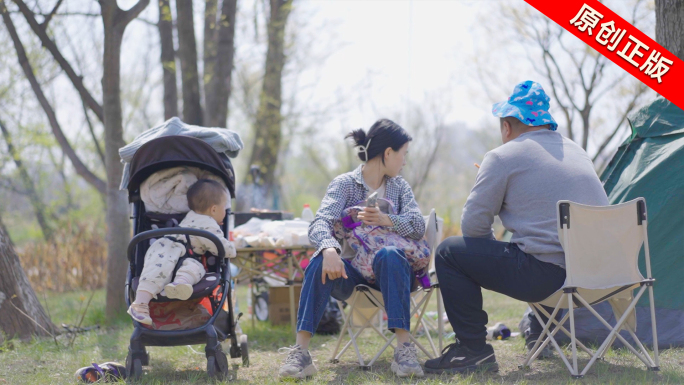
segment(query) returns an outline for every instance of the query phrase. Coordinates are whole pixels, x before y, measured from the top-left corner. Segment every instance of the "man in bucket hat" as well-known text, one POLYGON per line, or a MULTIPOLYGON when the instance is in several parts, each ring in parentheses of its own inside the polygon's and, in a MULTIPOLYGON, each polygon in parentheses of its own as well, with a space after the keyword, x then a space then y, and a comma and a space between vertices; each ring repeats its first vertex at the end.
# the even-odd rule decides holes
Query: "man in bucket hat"
POLYGON ((548 297, 563 285, 565 278, 565 259, 556 228, 556 203, 562 199, 590 205, 608 205, 607 197, 589 157, 581 147, 556 132, 557 124, 549 112, 549 99, 540 84, 532 81, 526 81, 517 85, 508 100, 494 105, 491 113, 498 117, 503 145, 486 154, 477 175, 475 183, 465 204, 461 220, 462 237, 451 237, 442 242, 437 249, 435 263, 447 315, 458 340, 445 348, 442 355, 425 363, 427 373, 467 372, 477 369, 497 371, 498 367, 492 346, 486 343, 488 317, 483 308, 481 288, 492 290, 525 302, 538 302, 548 297), (497 241, 493 235, 492 225, 497 214, 512 236, 510 243, 497 241))

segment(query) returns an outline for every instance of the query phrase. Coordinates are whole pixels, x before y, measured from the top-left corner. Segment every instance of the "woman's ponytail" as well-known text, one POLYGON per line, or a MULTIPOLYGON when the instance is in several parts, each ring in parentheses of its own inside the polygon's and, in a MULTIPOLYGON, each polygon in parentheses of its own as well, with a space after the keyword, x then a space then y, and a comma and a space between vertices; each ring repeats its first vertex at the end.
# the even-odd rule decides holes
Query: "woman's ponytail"
POLYGON ((361 128, 360 129, 354 130, 349 133, 345 136, 345 139, 350 138, 351 138, 355 141, 354 146, 362 146, 366 144, 366 135, 365 131, 361 128))
POLYGON ((399 125, 388 119, 380 119, 373 124, 367 134, 363 129, 353 130, 345 136, 345 139, 350 138, 354 139, 354 147, 359 147, 358 156, 361 161, 366 162, 378 156, 382 156, 382 161, 384 165, 384 153, 387 148, 391 148, 397 152, 406 143, 412 140, 411 136, 399 125))

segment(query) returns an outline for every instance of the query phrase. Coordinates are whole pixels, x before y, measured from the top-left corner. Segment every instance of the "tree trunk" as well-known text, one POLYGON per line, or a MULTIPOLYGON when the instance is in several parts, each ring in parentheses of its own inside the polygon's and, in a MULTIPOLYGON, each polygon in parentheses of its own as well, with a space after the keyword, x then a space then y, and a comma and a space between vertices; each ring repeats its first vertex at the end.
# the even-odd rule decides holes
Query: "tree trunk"
POLYGON ((204 38, 203 79, 205 101, 204 118, 204 123, 209 126, 215 126, 211 123, 216 111, 217 104, 216 95, 216 88, 212 86, 215 81, 217 68, 217 30, 218 32, 217 18, 218 0, 205 0, 204 38))
POLYGON ((202 125, 203 120, 200 96, 200 90, 197 60, 197 52, 194 28, 192 0, 176 0, 177 16, 177 26, 179 45, 178 51, 181 63, 182 83, 183 113, 183 120, 187 123, 197 125, 202 125))
POLYGON ((681 0, 655 0, 656 10, 656 41, 679 58, 684 60, 684 2, 681 0))
MULTIPOLYGON (((22 339, 28 339, 33 335, 46 336, 56 333, 56 328, 46 314, 36 296, 22 268, 22 267, 0 217, 0 330, 10 338, 18 336, 22 339)), ((0 7, 4 6, 0 1, 0 7)))
POLYGON ((103 59, 104 67, 102 83, 103 87, 103 103, 105 123, 105 151, 107 175, 107 205, 106 220, 107 258, 106 315, 108 319, 113 319, 125 309, 123 291, 128 263, 126 253, 131 231, 128 210, 127 192, 119 190, 123 169, 117 150, 125 145, 123 138, 122 115, 120 92, 120 69, 121 45, 125 28, 148 4, 150 0, 139 0, 135 6, 127 11, 122 11, 118 6, 116 0, 100 0, 101 10, 104 27, 104 54, 103 59))
MULTIPOLYGON (((207 39, 207 29, 205 25, 205 91, 206 105, 205 124, 214 127, 227 127, 228 109, 228 101, 230 97, 232 87, 231 82, 232 71, 234 63, 234 50, 235 18, 237 7, 237 0, 223 0, 221 15, 211 35, 213 40, 209 43, 207 39), (212 48, 213 55, 208 57, 206 53, 212 48)), ((214 22, 216 22, 216 17, 214 13, 214 22)))
MULTIPOLYGON (((282 73, 285 62, 284 46, 285 42, 285 30, 286 22, 292 7, 292 0, 270 0, 270 18, 268 24, 268 44, 263 83, 255 125, 255 138, 249 164, 259 166, 268 192, 274 191, 275 174, 282 135, 281 130, 281 91, 282 73)), ((246 174, 245 184, 248 180, 248 175, 246 174)))
POLYGON ((223 127, 227 127, 228 111, 228 104, 232 88, 232 72, 234 65, 234 50, 235 20, 237 8, 237 0, 223 0, 222 14, 219 21, 218 40, 217 75, 215 84, 217 104, 214 119, 211 124, 212 126, 223 127))
POLYGON ((176 71, 175 52, 173 38, 173 21, 170 6, 170 0, 159 0, 159 18, 158 27, 160 35, 161 51, 161 62, 163 70, 163 80, 164 92, 163 96, 165 121, 178 115, 178 99, 176 77, 176 71))
POLYGON ((49 242, 53 239, 53 230, 45 217, 46 207, 37 192, 34 183, 25 167, 24 166, 19 151, 14 147, 12 137, 10 133, 2 121, 0 121, 0 128, 7 144, 9 154, 14 161, 27 194, 43 234, 45 240, 49 242))

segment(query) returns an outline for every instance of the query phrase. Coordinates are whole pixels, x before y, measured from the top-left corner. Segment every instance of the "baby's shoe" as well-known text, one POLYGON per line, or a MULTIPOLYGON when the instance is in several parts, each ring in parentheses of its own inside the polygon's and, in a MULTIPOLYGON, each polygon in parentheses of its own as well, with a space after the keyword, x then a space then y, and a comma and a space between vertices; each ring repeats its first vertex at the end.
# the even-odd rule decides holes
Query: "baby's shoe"
POLYGON ((167 298, 172 299, 186 300, 190 298, 193 292, 193 288, 192 285, 184 283, 171 283, 166 285, 164 289, 167 298))
POLYGON ((121 380, 125 380, 127 377, 127 373, 124 366, 115 362, 108 362, 99 365, 93 362, 91 366, 81 368, 76 371, 75 375, 78 381, 89 383, 94 383, 103 380, 106 382, 117 382, 121 380))
POLYGON ((152 325, 152 320, 150 316, 149 308, 149 304, 144 304, 132 303, 127 312, 134 320, 142 324, 148 325, 152 325))

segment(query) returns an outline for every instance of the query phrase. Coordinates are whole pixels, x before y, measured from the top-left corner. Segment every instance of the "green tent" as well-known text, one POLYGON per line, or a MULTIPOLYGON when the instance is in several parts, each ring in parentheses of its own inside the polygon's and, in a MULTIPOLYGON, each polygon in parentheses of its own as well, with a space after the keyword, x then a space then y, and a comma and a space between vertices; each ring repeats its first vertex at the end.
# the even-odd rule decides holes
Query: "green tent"
MULTIPOLYGON (((684 346, 684 111, 664 98, 660 97, 629 116, 632 134, 620 147, 601 177, 611 205, 642 197, 646 198, 648 217, 648 233, 653 277, 657 280, 654 289, 659 346, 684 346)), ((637 307, 638 337, 645 343, 651 343, 650 320, 648 308, 648 297, 644 296, 637 307)), ((643 250, 640 259, 640 269, 645 276, 643 250)))

